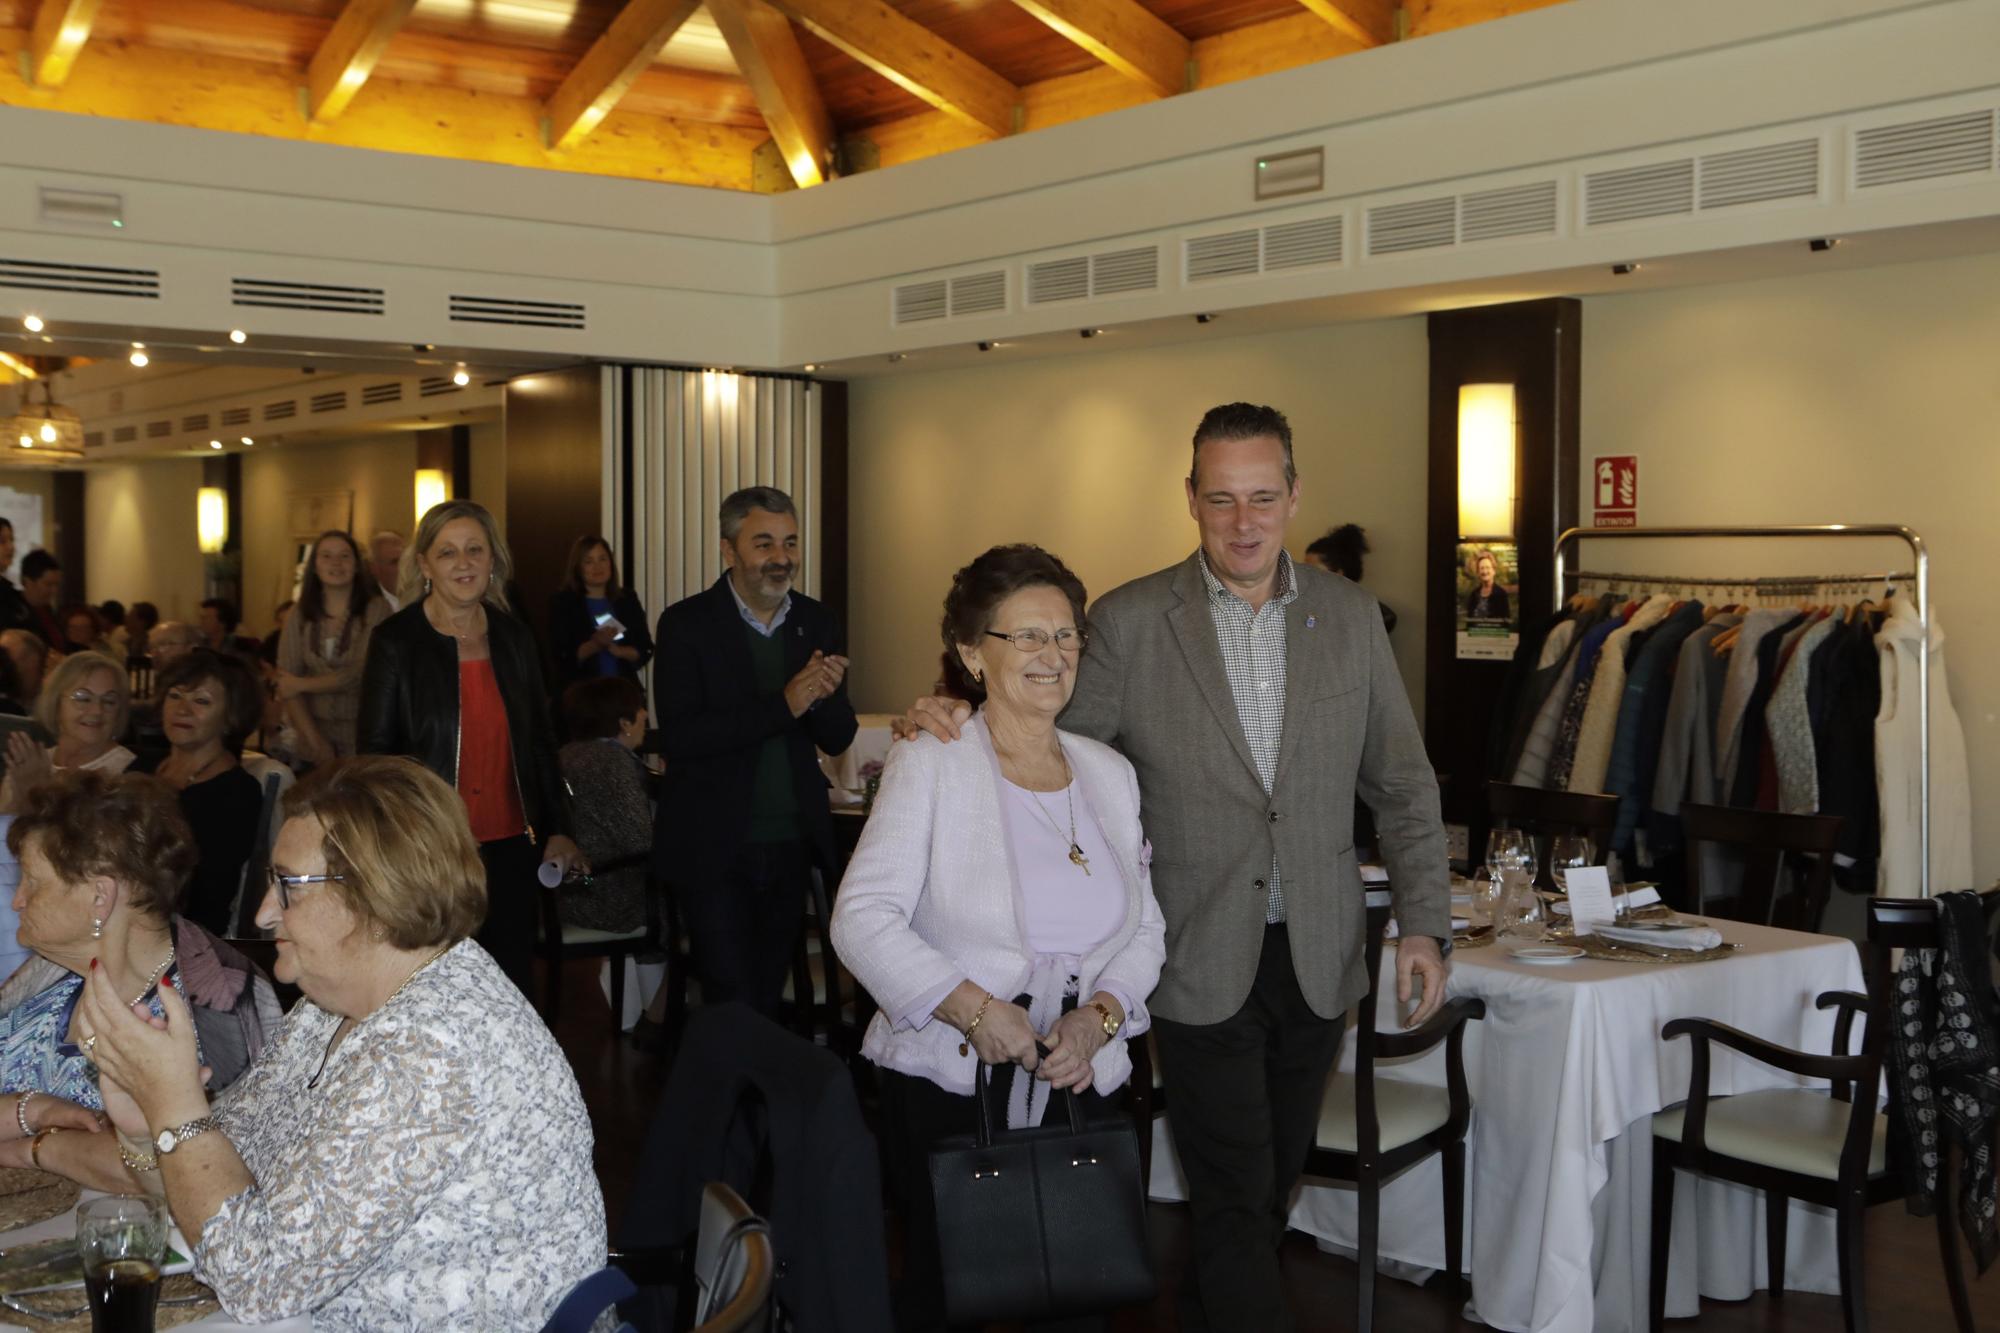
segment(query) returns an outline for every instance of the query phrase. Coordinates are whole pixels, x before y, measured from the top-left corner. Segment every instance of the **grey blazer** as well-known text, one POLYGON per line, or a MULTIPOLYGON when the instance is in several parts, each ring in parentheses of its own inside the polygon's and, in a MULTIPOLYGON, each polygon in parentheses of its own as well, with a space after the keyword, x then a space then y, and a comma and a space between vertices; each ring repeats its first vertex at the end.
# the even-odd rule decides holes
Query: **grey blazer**
POLYGON ((1267 798, 1237 714, 1196 557, 1108 592, 1091 607, 1089 644, 1061 727, 1115 745, 1137 769, 1143 826, 1152 847, 1152 881, 1166 924, 1167 960, 1149 1006, 1161 1017, 1188 1024, 1217 1023, 1237 1013, 1251 992, 1264 937, 1268 878, 1274 850, 1282 873, 1293 960, 1302 992, 1316 1014, 1330 1018, 1348 1011, 1367 988, 1361 955, 1365 912, 1351 826, 1357 793, 1373 809, 1402 932, 1443 937, 1450 933, 1449 870, 1437 786, 1373 597, 1344 578, 1295 562, 1298 595, 1286 610, 1287 672, 1285 717, 1273 791, 1267 798))

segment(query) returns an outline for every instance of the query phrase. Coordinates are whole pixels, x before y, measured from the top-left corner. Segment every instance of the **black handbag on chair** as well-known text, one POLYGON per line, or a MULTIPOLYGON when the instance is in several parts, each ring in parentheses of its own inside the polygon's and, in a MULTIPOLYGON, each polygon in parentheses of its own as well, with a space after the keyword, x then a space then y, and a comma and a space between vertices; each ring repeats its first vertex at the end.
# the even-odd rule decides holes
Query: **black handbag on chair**
POLYGON ((987 1066, 980 1064, 975 1092, 979 1115, 978 1134, 941 1140, 929 1156, 948 1317, 953 1324, 1086 1315, 1152 1299, 1156 1287, 1145 1227, 1137 1138, 1128 1120, 1086 1127, 1076 1097, 1066 1090, 1055 1093, 1067 1105, 1068 1125, 993 1133, 987 1066))

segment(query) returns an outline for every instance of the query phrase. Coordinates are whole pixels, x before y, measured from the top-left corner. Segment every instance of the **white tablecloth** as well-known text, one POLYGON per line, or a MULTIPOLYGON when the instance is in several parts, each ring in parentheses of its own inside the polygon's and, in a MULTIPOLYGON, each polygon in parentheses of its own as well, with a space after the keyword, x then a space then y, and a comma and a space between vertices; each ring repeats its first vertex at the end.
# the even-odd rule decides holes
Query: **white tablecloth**
MULTIPOLYGON (((1484 998, 1487 1017, 1468 1026, 1465 1069, 1475 1108, 1468 1139, 1467 1256, 1472 1278, 1472 1314, 1498 1329, 1559 1333, 1637 1333, 1645 1328, 1651 1182, 1650 1116, 1686 1096, 1690 1044, 1659 1040, 1660 1027, 1675 1017, 1707 1016, 1795 1049, 1825 1052, 1834 1015, 1812 1008, 1820 992, 1864 988, 1858 953, 1847 940, 1717 921, 1741 951, 1731 959, 1695 964, 1625 964, 1586 959, 1555 967, 1517 963, 1498 945, 1456 954, 1449 993, 1484 998)), ((1668 1315, 1697 1315, 1698 1295, 1737 1300, 1766 1285, 1761 1195, 1682 1175, 1677 1186, 1668 1315)), ((1383 1259, 1433 1271, 1444 1263, 1441 1177, 1435 1156, 1389 1183, 1383 1191, 1379 1252, 1383 1259)), ((1838 1291, 1831 1213, 1795 1202, 1791 1208, 1786 1282, 1791 1290, 1838 1291)), ((1337 1247, 1352 1247, 1356 1231, 1353 1192, 1331 1186, 1304 1186, 1293 1203, 1291 1224, 1337 1247)), ((1799 1085, 1792 1077, 1716 1047, 1710 1085, 1717 1095, 1799 1085)), ((1163 1121, 1155 1153, 1153 1197, 1185 1197, 1163 1121)), ((1443 1047, 1422 1058, 1396 1063, 1391 1076, 1443 1085, 1443 1047)), ((1343 1048, 1343 1068, 1352 1068, 1352 1041, 1343 1048)), ((1393 952, 1387 952, 1382 973, 1393 976, 1393 952)))
MULTIPOLYGON (((74 1210, 56 1217, 0 1235, 0 1249, 29 1242, 75 1236, 75 1219, 74 1210)), ((259 1330, 263 1333, 310 1333, 311 1319, 303 1316, 271 1324, 243 1325, 218 1315, 178 1326, 190 1330, 207 1330, 211 1333, 226 1333, 230 1331, 259 1330)), ((0 1309, 0 1329, 8 1333, 35 1333, 35 1322, 5 1322, 20 1317, 0 1309)), ((170 1243, 183 1254, 190 1251, 176 1228, 170 1243)), ((86 1199, 101 1197, 97 1191, 85 1191, 82 1197, 86 1199)), ((84 1300, 81 1290, 77 1292, 78 1304, 84 1300)))

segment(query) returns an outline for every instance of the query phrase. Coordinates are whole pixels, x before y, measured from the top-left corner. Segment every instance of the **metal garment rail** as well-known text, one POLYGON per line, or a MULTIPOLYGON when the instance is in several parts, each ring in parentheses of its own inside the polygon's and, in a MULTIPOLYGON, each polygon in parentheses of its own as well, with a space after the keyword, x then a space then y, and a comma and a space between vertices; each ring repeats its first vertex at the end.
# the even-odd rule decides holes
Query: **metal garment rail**
MULTIPOLYGON (((1920 813, 1921 897, 1932 895, 1929 628, 1929 557, 1925 541, 1914 529, 1903 525, 1819 525, 1740 527, 1569 528, 1557 538, 1554 547, 1555 602, 1560 607, 1568 593, 1566 551, 1573 540, 1688 539, 1841 538, 1852 537, 1892 538, 1903 541, 1912 551, 1920 632, 1918 663, 1920 750, 1920 813)), ((1722 586, 1756 586, 1758 579, 1726 580, 1722 586)), ((1810 576, 1776 582, 1806 582, 1810 576)), ((1828 582, 1845 581, 1837 575, 1828 582)))

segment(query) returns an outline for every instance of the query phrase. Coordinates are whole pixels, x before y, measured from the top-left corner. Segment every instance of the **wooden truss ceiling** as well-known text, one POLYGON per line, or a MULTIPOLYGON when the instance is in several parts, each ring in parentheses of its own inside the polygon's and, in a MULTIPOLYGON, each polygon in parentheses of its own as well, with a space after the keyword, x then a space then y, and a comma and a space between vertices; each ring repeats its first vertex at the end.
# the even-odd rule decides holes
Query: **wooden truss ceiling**
POLYGON ((900 162, 1559 2, 1552 0, 1343 0, 0 0, 0 103, 485 161, 740 189, 780 190, 900 162))

